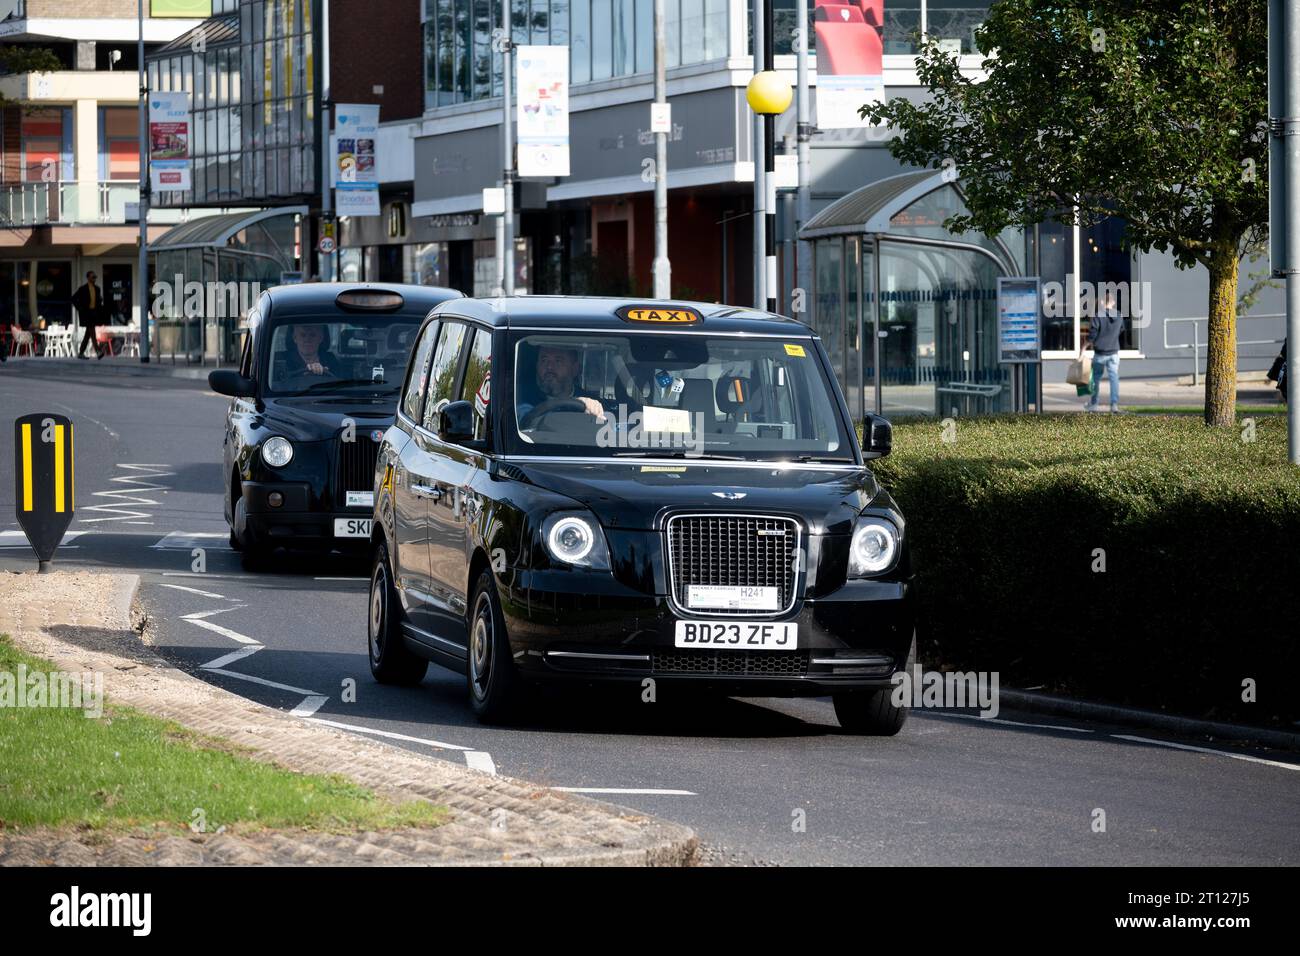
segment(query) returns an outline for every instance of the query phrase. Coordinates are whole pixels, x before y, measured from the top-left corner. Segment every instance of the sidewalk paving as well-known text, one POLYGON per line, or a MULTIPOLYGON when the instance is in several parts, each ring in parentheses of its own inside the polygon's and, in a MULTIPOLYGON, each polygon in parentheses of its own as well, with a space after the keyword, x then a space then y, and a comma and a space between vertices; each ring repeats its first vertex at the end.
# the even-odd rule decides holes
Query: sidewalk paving
POLYGON ((129 706, 251 750, 250 756, 299 772, 346 775, 367 788, 403 799, 425 799, 451 809, 452 821, 434 829, 337 834, 284 830, 244 836, 187 833, 180 820, 174 832, 116 835, 71 829, 0 830, 0 865, 54 864, 59 865, 690 865, 698 860, 698 840, 690 829, 623 808, 501 776, 490 775, 313 723, 250 701, 184 673, 155 655, 132 628, 132 602, 138 583, 137 575, 78 572, 3 574, 0 628, 23 650, 51 661, 63 672, 103 672, 106 703, 129 706))
MULTIPOLYGON (((1204 380, 1196 385, 1174 378, 1126 379, 1121 376, 1120 387, 1120 407, 1147 406, 1185 406, 1189 408, 1203 407, 1205 399, 1204 380)), ((1045 383, 1043 387, 1044 407, 1045 412, 1083 412, 1087 396, 1077 396, 1076 386, 1063 383, 1045 383)), ((1275 388, 1267 381, 1250 379, 1238 381, 1237 402, 1242 405, 1276 405, 1280 410, 1285 408, 1275 388)), ((1109 384, 1102 382, 1099 405, 1103 410, 1109 409, 1109 384)))
POLYGON ((182 360, 172 361, 170 357, 153 357, 149 363, 142 363, 137 356, 114 356, 97 359, 92 356, 84 360, 75 358, 38 356, 34 357, 9 357, 6 363, 0 365, 0 375, 8 368, 19 369, 30 372, 85 373, 110 376, 164 377, 206 381, 208 373, 219 367, 214 365, 188 365, 182 360))

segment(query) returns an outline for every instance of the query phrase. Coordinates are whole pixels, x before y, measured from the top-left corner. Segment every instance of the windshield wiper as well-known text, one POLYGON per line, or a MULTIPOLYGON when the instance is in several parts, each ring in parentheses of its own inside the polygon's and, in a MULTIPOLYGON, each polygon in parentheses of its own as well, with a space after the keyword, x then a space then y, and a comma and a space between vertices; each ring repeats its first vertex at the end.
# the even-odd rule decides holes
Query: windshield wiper
POLYGON ((744 456, 710 453, 694 454, 678 450, 648 449, 644 451, 622 451, 613 453, 613 457, 632 457, 711 460, 746 461, 744 456))

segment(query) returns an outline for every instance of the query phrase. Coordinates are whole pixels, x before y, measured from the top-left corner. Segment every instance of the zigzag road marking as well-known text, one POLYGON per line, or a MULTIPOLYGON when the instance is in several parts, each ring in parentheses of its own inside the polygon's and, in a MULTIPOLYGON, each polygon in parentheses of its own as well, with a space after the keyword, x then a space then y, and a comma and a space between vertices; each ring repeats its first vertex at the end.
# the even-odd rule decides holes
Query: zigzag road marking
POLYGON ((165 470, 171 467, 164 464, 120 463, 116 467, 130 471, 109 479, 113 483, 126 484, 130 487, 92 493, 92 497, 110 499, 112 503, 84 506, 78 509, 78 520, 87 523, 111 521, 127 521, 133 519, 149 519, 155 516, 150 512, 134 510, 132 506, 159 505, 159 501, 143 496, 151 492, 170 490, 168 486, 150 481, 149 479, 176 475, 174 471, 165 470), (100 517, 81 517, 86 512, 96 512, 106 516, 100 517))

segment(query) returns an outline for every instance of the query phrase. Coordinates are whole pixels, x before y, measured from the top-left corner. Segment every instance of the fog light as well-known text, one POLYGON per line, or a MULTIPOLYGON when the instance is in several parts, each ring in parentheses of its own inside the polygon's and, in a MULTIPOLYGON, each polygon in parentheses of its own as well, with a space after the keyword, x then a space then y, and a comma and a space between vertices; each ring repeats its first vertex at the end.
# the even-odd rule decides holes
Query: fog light
POLYGON ((273 508, 278 508, 282 506, 283 502, 283 495, 279 492, 273 491, 268 494, 267 499, 267 504, 273 508))

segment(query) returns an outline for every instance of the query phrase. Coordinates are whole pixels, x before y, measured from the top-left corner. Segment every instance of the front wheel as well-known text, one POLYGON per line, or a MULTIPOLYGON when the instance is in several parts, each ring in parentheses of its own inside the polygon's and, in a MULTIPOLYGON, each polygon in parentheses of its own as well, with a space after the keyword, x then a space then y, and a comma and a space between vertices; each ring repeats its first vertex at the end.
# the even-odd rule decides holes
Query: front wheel
MULTIPOLYGON (((852 734, 871 736, 892 736, 897 734, 905 724, 908 713, 908 704, 896 705, 893 700, 895 688, 891 687, 874 690, 836 693, 832 696, 835 713, 843 730, 852 734)), ((914 634, 904 669, 910 672, 916 657, 916 639, 914 634)))
POLYGON ((487 723, 505 722, 517 715, 523 688, 514 663, 494 581, 490 571, 484 570, 480 575, 474 588, 469 625, 467 684, 472 707, 480 721, 487 723))
POLYGON ((380 541, 375 548, 370 587, 368 622, 369 657, 372 674, 380 683, 408 686, 419 684, 427 672, 428 662, 411 652, 405 644, 402 636, 395 589, 392 582, 387 543, 380 541))

